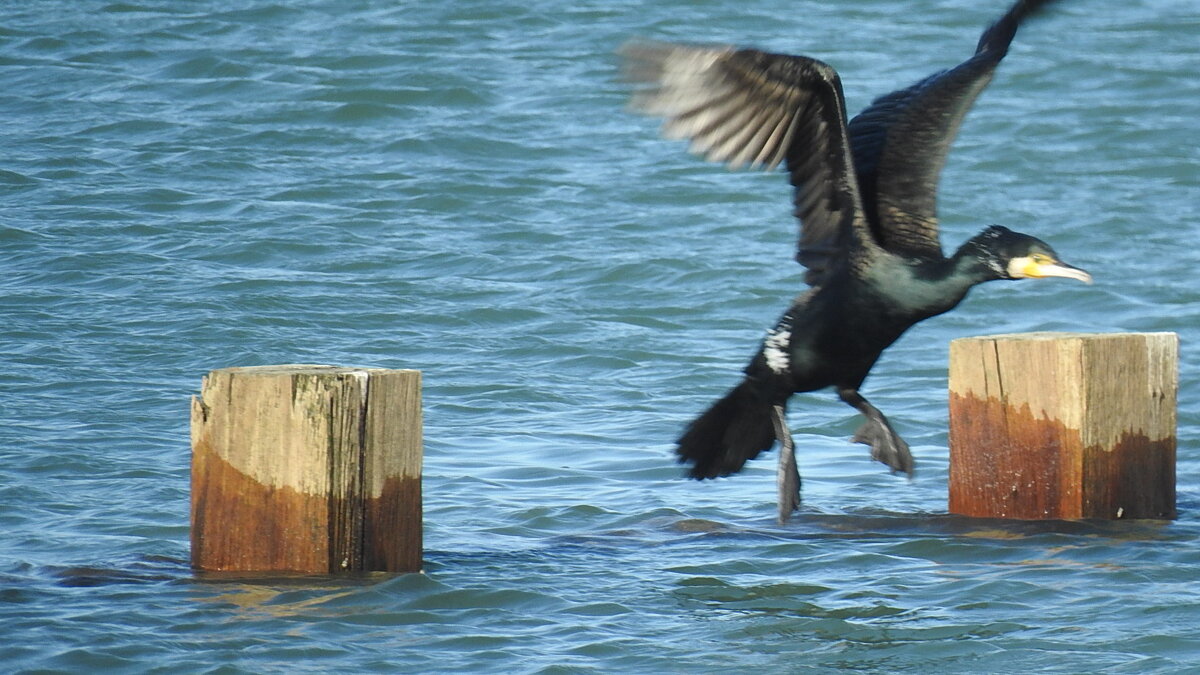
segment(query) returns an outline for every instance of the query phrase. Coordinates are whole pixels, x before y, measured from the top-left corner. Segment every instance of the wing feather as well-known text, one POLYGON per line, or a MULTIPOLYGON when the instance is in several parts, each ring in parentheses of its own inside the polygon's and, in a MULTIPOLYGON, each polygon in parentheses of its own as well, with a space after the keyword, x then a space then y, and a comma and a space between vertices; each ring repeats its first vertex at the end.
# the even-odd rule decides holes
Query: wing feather
POLYGON ((785 161, 794 190, 794 212, 801 222, 797 259, 809 269, 805 279, 814 286, 822 283, 838 259, 863 253, 875 246, 865 221, 845 121, 845 106, 839 77, 831 67, 814 59, 743 49, 636 41, 621 48, 626 78, 637 85, 631 100, 632 109, 664 118, 663 135, 690 140, 690 151, 733 168, 773 169, 785 161))
POLYGON ((848 128, 865 209, 875 237, 885 249, 904 256, 938 257, 942 255, 937 216, 937 187, 950 147, 965 116, 979 95, 991 80, 997 66, 1004 57, 1021 21, 1050 0, 1020 0, 1011 6, 1008 12, 983 32, 974 55, 955 67, 929 76, 907 88, 890 93, 877 99, 849 123, 848 128))

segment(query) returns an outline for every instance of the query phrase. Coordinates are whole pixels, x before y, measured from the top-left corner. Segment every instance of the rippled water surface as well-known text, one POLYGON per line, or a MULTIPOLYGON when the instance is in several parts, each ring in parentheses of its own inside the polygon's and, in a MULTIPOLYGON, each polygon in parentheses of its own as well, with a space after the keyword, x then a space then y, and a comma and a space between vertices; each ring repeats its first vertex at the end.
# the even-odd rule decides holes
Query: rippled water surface
POLYGON ((1178 672, 1200 661, 1200 504, 1197 264, 1200 12, 1192 0, 1064 0, 1027 26, 961 132, 941 187, 944 240, 952 247, 989 222, 1003 223, 1050 240, 1067 260, 1093 271, 1097 283, 1028 282, 980 287, 959 310, 921 325, 885 354, 865 389, 914 446, 920 469, 914 482, 891 476, 848 439, 859 419, 827 391, 795 399, 791 419, 800 447, 805 507, 787 527, 774 524, 773 455, 729 481, 684 482, 669 453, 680 426, 734 381, 761 334, 801 286, 786 181, 779 175, 729 174, 656 137, 654 122, 627 114, 613 50, 630 36, 732 42, 820 56, 842 71, 850 109, 962 58, 1004 3, 946 0, 682 2, 379 2, 233 3, 12 2, 0 9, 0 201, 0 346, 0 669, 76 672, 720 672, 743 667, 765 672, 1178 672), (309 362, 422 369, 425 381, 425 574, 242 581, 196 578, 188 568, 188 402, 207 370, 229 366, 309 362), (1028 330, 1175 331, 1182 337, 1177 522, 1022 523, 969 520, 947 515, 946 354, 953 337, 1028 330))

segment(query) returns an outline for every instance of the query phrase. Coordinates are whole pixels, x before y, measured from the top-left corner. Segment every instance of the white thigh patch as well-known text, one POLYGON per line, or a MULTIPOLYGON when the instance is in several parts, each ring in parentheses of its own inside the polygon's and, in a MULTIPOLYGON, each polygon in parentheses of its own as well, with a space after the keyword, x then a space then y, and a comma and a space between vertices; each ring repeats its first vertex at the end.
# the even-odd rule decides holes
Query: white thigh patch
POLYGON ((764 342, 763 352, 767 365, 775 372, 781 374, 786 373, 790 366, 789 348, 790 340, 790 331, 785 329, 770 329, 764 342))

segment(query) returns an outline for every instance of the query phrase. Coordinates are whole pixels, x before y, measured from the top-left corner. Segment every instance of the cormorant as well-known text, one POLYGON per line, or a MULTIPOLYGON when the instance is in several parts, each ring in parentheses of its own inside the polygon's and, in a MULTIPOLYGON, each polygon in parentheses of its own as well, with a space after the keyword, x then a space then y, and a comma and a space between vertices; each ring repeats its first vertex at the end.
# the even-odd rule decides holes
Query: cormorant
POLYGON ((1049 244, 994 224, 964 243, 950 258, 942 253, 936 216, 936 186, 949 146, 967 110, 990 80, 1023 19, 1049 0, 1020 0, 982 34, 974 54, 960 64, 877 99, 847 124, 841 82, 833 67, 812 58, 725 47, 635 41, 622 47, 626 77, 635 84, 631 108, 663 118, 666 137, 690 139, 690 150, 727 166, 772 169, 784 162, 794 189, 794 214, 801 223, 797 256, 809 286, 766 334, 742 381, 685 428, 675 452, 696 480, 730 475, 778 441, 781 447, 778 468, 779 518, 783 523, 798 506, 800 482, 785 405, 793 394, 834 387, 839 398, 867 417, 852 439, 870 446, 872 458, 911 476, 915 467, 909 446, 858 389, 882 352, 914 324, 954 308, 974 285, 990 280, 1053 277, 1092 281, 1087 272, 1061 262, 1049 244))

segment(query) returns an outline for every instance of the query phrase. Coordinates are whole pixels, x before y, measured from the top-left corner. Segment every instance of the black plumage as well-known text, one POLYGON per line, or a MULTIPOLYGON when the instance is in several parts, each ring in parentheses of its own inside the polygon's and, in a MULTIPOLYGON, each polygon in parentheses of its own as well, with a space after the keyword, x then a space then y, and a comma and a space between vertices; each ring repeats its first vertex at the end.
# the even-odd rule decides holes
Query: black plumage
POLYGON ((801 223, 796 259, 806 268, 805 281, 810 285, 768 333, 740 383, 688 426, 678 441, 677 453, 695 479, 730 475, 778 441, 781 447, 778 479, 780 520, 786 520, 799 503, 799 477, 785 415, 787 402, 794 393, 834 387, 839 397, 867 417, 853 439, 871 446, 872 457, 910 476, 915 465, 908 447, 880 412, 858 390, 880 354, 913 324, 956 307, 973 285, 991 280, 1057 276, 1091 282, 1088 273, 1060 262, 1050 245, 1000 226, 989 226, 948 257, 942 253, 936 215, 937 184, 949 147, 963 118, 1004 57, 1021 21, 1048 0, 1025 0, 1016 3, 982 34, 975 53, 961 64, 879 98, 847 124, 840 77, 829 65, 810 58, 727 47, 635 42, 622 47, 626 76, 636 84, 631 107, 664 118, 665 136, 690 139, 692 151, 734 168, 786 166, 794 192, 794 214, 801 223))

